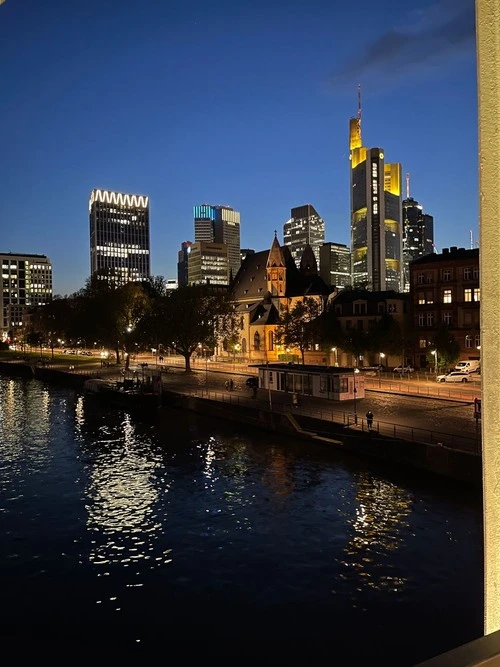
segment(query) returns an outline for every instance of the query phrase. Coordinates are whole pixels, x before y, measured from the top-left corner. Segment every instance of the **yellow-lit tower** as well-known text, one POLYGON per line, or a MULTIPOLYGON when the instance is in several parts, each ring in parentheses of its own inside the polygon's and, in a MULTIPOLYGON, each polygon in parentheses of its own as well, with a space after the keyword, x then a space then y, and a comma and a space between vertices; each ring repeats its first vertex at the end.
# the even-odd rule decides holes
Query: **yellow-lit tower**
POLYGON ((350 119, 349 129, 351 204, 351 227, 352 281, 354 286, 364 287, 374 291, 401 290, 402 272, 402 200, 401 196, 402 170, 400 163, 385 163, 383 148, 367 148, 362 144, 360 87, 358 85, 358 116, 350 119))

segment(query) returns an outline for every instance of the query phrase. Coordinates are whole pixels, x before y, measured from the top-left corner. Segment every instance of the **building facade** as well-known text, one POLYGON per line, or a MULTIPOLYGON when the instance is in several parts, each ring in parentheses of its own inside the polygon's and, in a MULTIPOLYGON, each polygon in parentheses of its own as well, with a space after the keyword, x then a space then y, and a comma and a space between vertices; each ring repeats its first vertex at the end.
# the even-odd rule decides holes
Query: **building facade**
POLYGON ((350 120, 350 164, 352 277, 353 285, 377 291, 391 290, 400 291, 402 287, 402 271, 403 267, 402 246, 402 212, 401 189, 402 170, 400 163, 386 163, 383 149, 363 147, 361 135, 361 118, 357 117, 350 120))
POLYGON ((446 326, 459 344, 461 359, 479 359, 480 335, 479 249, 468 249, 452 247, 443 249, 443 253, 426 255, 410 263, 410 294, 413 308, 414 324, 417 339, 415 363, 423 369, 430 363, 427 354, 437 332, 442 326, 446 326))
MULTIPOLYGON (((281 246, 275 236, 270 249, 250 254, 246 258, 231 285, 236 314, 239 320, 239 355, 246 360, 254 362, 267 361, 298 361, 300 357, 298 350, 290 349, 276 342, 276 330, 282 313, 288 308, 292 309, 297 302, 303 300, 305 296, 314 298, 322 310, 332 289, 317 274, 315 257, 310 246, 306 247, 298 269, 288 246, 281 246)), ((306 350, 306 358, 312 363, 326 363, 326 358, 323 352, 319 350, 306 350)))
POLYGON ((325 223, 311 204, 307 204, 298 207, 292 208, 290 218, 284 225, 283 230, 284 245, 289 247, 292 256, 298 268, 302 255, 307 245, 311 246, 316 258, 317 266, 320 266, 320 248, 324 242, 325 234, 325 223))
POLYGON ((411 197, 407 197, 402 203, 403 229, 403 291, 410 292, 410 280, 409 263, 414 260, 422 256, 430 254, 434 252, 434 221, 432 216, 423 213, 423 208, 419 203, 411 197))
POLYGON ((195 242, 202 241, 226 245, 228 253, 229 269, 231 276, 235 276, 241 264, 240 247, 240 213, 232 208, 227 206, 202 204, 194 207, 194 216, 195 242))
POLYGON ((351 273, 351 253, 349 247, 343 244, 327 242, 320 247, 320 275, 327 285, 334 286, 339 289, 352 284, 351 273))
POLYGON ((223 285, 227 286, 229 283, 229 272, 230 274, 228 255, 228 249, 226 244, 213 243, 205 241, 200 241, 192 244, 189 250, 188 257, 188 285, 200 284, 223 285))
POLYGON ((1 340, 6 340, 10 334, 23 327, 28 308, 32 306, 43 305, 52 300, 53 293, 52 282, 52 264, 46 255, 2 253, 0 257, 2 270, 1 275, 1 285, 0 298, 1 318, 0 336, 1 340))
MULTIPOLYGON (((390 290, 378 292, 365 290, 343 290, 331 297, 329 308, 333 310, 343 332, 348 335, 350 331, 356 331, 369 337, 370 333, 381 318, 388 315, 398 323, 401 331, 408 331, 411 321, 411 301, 409 295, 390 290)), ((356 360, 354 354, 335 348, 335 362, 342 366, 376 366, 380 365, 388 368, 399 365, 403 356, 405 365, 412 360, 413 349, 408 345, 406 349, 396 354, 391 354, 388 348, 361 354, 356 360)))
POLYGON ((147 280, 150 276, 150 246, 149 201, 147 196, 126 194, 104 190, 94 189, 91 194, 89 204, 90 230, 90 255, 91 275, 107 280, 110 285, 118 287, 127 283, 147 280))

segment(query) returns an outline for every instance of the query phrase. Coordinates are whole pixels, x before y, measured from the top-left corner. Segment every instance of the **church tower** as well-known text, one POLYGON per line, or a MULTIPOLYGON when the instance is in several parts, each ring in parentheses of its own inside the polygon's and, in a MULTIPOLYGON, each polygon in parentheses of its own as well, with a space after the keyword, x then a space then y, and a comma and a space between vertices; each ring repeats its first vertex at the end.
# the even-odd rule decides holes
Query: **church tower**
POLYGON ((274 296, 285 296, 286 290, 286 272, 285 259, 275 232, 275 236, 269 253, 266 267, 267 269, 267 285, 268 291, 274 296))

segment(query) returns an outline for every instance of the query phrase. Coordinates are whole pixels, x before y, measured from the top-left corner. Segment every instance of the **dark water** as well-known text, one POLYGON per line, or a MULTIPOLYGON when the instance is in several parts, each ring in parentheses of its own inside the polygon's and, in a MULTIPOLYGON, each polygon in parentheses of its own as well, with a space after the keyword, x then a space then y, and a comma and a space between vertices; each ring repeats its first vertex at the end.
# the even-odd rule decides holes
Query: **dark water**
POLYGON ((120 658, 150 656, 175 665, 193 657, 206 663, 215 656, 229 663, 272 659, 285 663, 378 664, 410 665, 482 634, 482 544, 480 495, 436 479, 430 480, 340 456, 319 447, 257 431, 250 432, 181 411, 169 410, 152 423, 119 411, 101 410, 73 392, 30 381, 0 379, 0 568, 2 603, 0 630, 3 646, 34 646, 74 657, 88 653, 97 659, 107 651, 120 658))

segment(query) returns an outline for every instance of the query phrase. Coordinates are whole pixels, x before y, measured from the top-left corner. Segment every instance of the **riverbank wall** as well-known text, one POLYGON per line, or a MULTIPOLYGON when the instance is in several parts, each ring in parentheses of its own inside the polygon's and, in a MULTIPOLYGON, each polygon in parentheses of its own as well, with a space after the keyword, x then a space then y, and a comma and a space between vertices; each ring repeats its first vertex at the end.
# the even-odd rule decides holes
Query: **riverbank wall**
MULTIPOLYGON (((325 447, 362 457, 372 458, 392 465, 416 469, 465 483, 479 488, 482 480, 482 463, 480 454, 457 450, 439 444, 427 443, 384 436, 374 430, 368 431, 353 424, 346 425, 279 410, 271 410, 259 402, 254 405, 231 404, 170 389, 162 392, 163 406, 189 410, 213 418, 218 418, 282 434, 312 441, 325 447)), ((81 390, 86 379, 99 376, 98 372, 72 372, 21 363, 0 362, 0 373, 10 376, 30 378, 81 390)))

